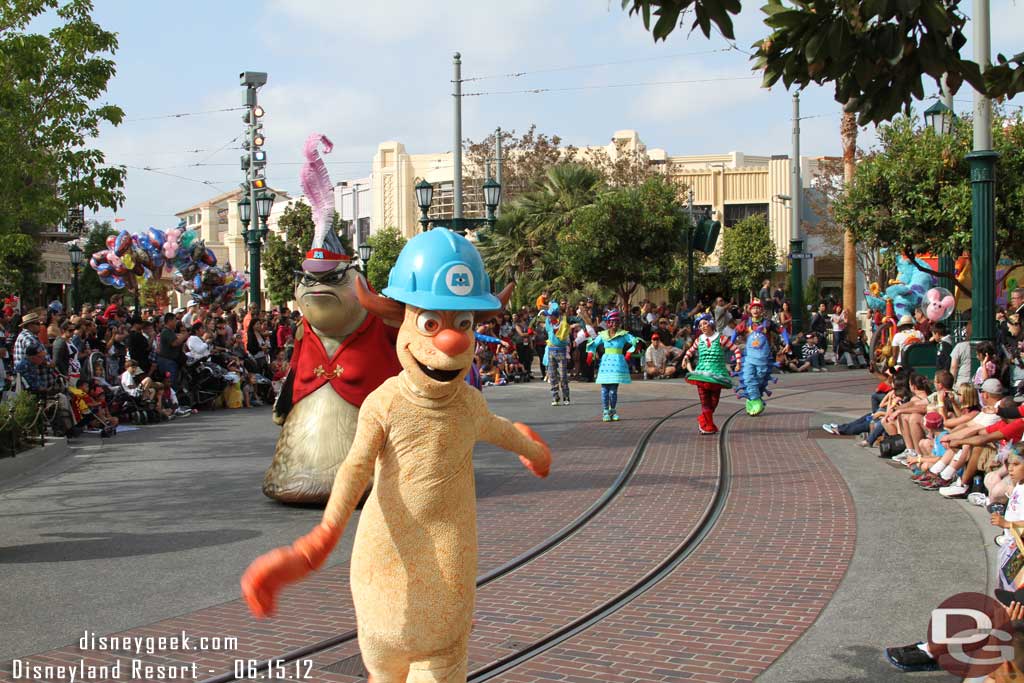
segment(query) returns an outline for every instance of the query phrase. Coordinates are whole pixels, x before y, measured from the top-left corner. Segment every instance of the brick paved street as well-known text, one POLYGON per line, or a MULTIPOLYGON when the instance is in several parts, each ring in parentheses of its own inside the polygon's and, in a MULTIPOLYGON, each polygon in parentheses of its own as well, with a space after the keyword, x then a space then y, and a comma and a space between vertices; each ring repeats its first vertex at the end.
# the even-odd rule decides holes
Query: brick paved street
MULTIPOLYGON (((813 625, 840 585, 855 551, 857 516, 845 482, 814 439, 819 411, 858 414, 871 382, 862 374, 813 376, 785 377, 763 418, 734 418, 727 435, 730 475, 723 512, 695 552, 661 582, 601 622, 495 679, 516 682, 551 680, 581 681, 750 680, 768 668, 813 625)), ((556 463, 548 480, 531 478, 511 455, 484 449, 478 456, 480 571, 486 573, 539 544, 591 506, 619 474, 642 437, 665 415, 686 408, 654 430, 637 469, 620 494, 593 520, 541 557, 479 589, 470 670, 511 653, 600 606, 652 569, 693 530, 710 504, 718 475, 718 439, 696 436, 693 388, 681 382, 644 382, 625 388, 620 399, 624 421, 613 425, 596 422, 596 387, 574 385, 574 407, 552 410, 543 405, 546 389, 538 384, 497 389, 488 395, 497 412, 533 423, 552 445, 556 463)), ((238 637, 237 650, 143 653, 80 651, 70 636, 61 648, 11 653, 36 665, 129 662, 184 666, 196 664, 196 679, 233 671, 235 660, 264 660, 347 631, 354 627, 345 558, 284 593, 278 618, 259 622, 250 617, 241 600, 233 599, 119 631, 124 636, 158 636, 179 633, 238 637)), ((360 681, 355 641, 309 656, 315 681, 360 681)), ((718 412, 722 420, 740 404, 726 396, 718 412)), ((12 680, 10 658, 0 665, 0 681, 12 680)), ((126 454, 133 446, 122 441, 107 458, 126 454)), ((244 460, 261 472, 266 454, 244 460)), ((8 561, 20 548, 8 545, 0 553, 8 561)), ((314 524, 318 512, 302 511, 314 524)), ((90 624, 76 624, 78 634, 90 624)))

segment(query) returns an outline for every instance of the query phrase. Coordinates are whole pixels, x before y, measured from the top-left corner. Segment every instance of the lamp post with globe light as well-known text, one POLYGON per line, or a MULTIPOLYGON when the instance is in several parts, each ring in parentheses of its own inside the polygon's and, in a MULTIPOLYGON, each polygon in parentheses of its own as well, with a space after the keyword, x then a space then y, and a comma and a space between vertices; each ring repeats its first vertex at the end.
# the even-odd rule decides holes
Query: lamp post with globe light
POLYGON ((371 259, 374 249, 369 243, 362 243, 358 248, 359 257, 361 262, 361 268, 364 275, 366 275, 369 261, 371 259))
POLYGON ((419 221, 424 231, 434 227, 445 227, 461 235, 465 235, 466 231, 483 227, 492 227, 495 221, 495 213, 500 201, 502 186, 492 178, 488 177, 482 186, 486 211, 486 218, 469 218, 457 217, 438 219, 430 219, 428 214, 433 198, 433 185, 425 180, 420 180, 415 186, 416 200, 421 212, 419 221))

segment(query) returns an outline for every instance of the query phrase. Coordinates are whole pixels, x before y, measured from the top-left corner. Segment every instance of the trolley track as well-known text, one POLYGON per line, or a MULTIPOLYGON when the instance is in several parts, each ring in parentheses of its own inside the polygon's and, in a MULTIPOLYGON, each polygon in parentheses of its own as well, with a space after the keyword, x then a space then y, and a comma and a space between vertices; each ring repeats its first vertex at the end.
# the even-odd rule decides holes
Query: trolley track
MULTIPOLYGON (((476 584, 478 589, 530 563, 563 543, 596 517, 620 494, 632 477, 643 458, 650 439, 664 423, 699 405, 698 401, 693 401, 656 420, 643 434, 620 473, 600 497, 574 519, 542 542, 499 566, 479 576, 476 584)), ((342 633, 261 661, 255 673, 265 676, 270 672, 271 667, 289 663, 339 647, 356 640, 358 631, 352 629, 342 633)), ((199 683, 229 683, 239 679, 235 671, 226 671, 221 674, 203 679, 199 683)))
MULTIPOLYGON (((744 407, 739 407, 728 416, 717 436, 718 476, 713 494, 698 523, 664 559, 633 584, 604 603, 543 637, 505 656, 470 671, 466 683, 478 683, 491 680, 532 660, 588 630, 628 605, 670 575, 694 553, 715 527, 727 504, 731 477, 730 451, 727 438, 734 419, 744 413, 744 407)), ((777 397, 776 401, 809 393, 838 384, 845 385, 849 382, 821 382, 810 388, 786 393, 777 397)))

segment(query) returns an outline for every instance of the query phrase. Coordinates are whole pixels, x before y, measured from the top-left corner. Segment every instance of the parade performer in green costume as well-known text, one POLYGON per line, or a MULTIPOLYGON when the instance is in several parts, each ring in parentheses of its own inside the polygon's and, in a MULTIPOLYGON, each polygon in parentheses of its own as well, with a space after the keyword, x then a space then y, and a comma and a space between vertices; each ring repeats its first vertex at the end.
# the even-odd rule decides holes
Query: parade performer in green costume
POLYGON ((683 363, 691 369, 686 381, 697 388, 703 412, 697 417, 700 434, 713 434, 719 431, 713 420, 713 414, 718 404, 722 387, 733 387, 727 362, 727 353, 732 354, 737 373, 741 364, 741 351, 731 341, 716 331, 713 315, 706 313, 699 316, 696 321, 701 333, 684 355, 683 363), (699 356, 696 368, 689 364, 694 352, 699 356))
POLYGON ((628 361, 639 340, 628 332, 620 328, 621 318, 619 311, 612 309, 602 317, 607 328, 587 344, 587 363, 592 363, 594 353, 599 347, 604 350, 595 382, 601 385, 603 421, 618 421, 619 417, 616 410, 618 385, 631 383, 628 361))

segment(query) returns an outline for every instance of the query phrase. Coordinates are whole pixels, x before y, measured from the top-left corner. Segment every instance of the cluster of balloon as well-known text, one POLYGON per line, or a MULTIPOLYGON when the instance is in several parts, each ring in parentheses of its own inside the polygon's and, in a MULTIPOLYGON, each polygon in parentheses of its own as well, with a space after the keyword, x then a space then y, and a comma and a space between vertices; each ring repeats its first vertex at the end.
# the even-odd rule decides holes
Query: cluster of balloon
POLYGON ((227 263, 226 268, 218 267, 216 255, 207 247, 197 231, 180 228, 175 228, 165 231, 151 227, 144 233, 134 235, 126 231, 107 237, 107 249, 92 254, 90 264, 103 283, 121 289, 135 278, 160 277, 165 269, 171 276, 172 285, 179 292, 192 291, 192 297, 201 303, 217 304, 230 309, 244 298, 244 291, 249 285, 244 274, 232 271, 227 263))

